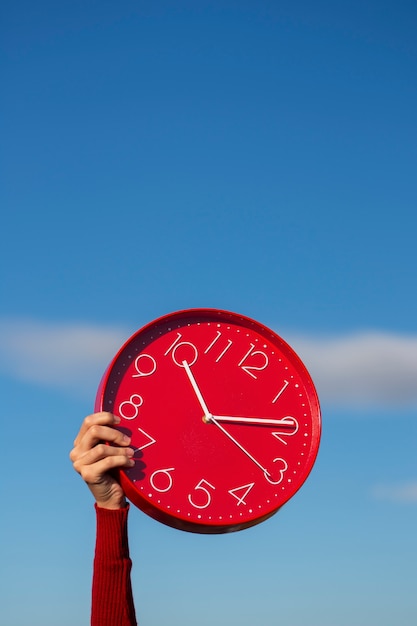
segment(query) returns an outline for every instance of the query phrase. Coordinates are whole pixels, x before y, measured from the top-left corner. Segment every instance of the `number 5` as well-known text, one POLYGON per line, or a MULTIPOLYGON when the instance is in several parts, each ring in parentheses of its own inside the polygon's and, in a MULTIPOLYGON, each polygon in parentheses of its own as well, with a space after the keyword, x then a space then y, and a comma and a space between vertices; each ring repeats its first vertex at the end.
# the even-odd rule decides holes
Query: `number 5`
POLYGON ((210 505, 211 501, 211 494, 206 488, 202 486, 204 482, 211 490, 216 488, 207 481, 203 479, 199 481, 199 482, 195 488, 195 491, 199 490, 205 493, 203 504, 196 504, 192 498, 192 494, 189 494, 188 497, 190 504, 196 508, 202 509, 206 508, 210 505))

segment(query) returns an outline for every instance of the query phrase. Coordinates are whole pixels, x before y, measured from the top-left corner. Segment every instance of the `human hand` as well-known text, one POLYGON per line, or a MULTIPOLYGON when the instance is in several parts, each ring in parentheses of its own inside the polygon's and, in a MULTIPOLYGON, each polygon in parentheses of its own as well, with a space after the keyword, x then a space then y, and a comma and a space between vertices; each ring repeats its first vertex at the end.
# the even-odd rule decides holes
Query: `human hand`
POLYGON ((99 507, 110 509, 119 509, 127 505, 122 487, 111 470, 133 467, 135 463, 132 458, 134 453, 133 449, 129 447, 130 438, 112 427, 120 423, 120 418, 108 412, 99 412, 86 417, 74 442, 74 446, 70 454, 74 469, 80 474, 90 489, 99 507))

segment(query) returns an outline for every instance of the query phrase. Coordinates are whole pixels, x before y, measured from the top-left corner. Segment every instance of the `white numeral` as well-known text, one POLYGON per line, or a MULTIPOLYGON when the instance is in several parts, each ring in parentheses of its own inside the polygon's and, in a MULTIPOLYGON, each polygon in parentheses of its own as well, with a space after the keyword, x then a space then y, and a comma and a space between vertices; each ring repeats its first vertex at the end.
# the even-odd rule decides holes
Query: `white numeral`
POLYGON ((153 488, 160 493, 164 493, 170 490, 173 484, 173 480, 170 473, 176 469, 172 467, 169 468, 157 470, 152 474, 150 478, 150 482, 153 488), (160 477, 158 479, 159 487, 155 483, 155 477, 158 476, 163 476, 162 481, 162 488, 161 485, 161 481, 160 477))
POLYGON ((276 403, 276 402, 281 395, 285 390, 289 384, 289 381, 285 380, 284 379, 284 384, 283 386, 277 394, 272 401, 272 403, 276 403))
MULTIPOLYGON (((211 502, 211 495, 207 488, 202 487, 203 483, 213 490, 216 488, 204 479, 201 479, 195 488, 195 491, 201 491, 205 494, 203 498, 202 503, 198 504, 194 502, 192 498, 192 494, 189 494, 188 497, 189 502, 196 508, 201 509, 207 508, 211 502)), ((198 497, 200 500, 201 493, 199 493, 198 497)))
POLYGON ((144 353, 139 355, 135 360, 134 365, 135 363, 135 368, 137 373, 132 375, 133 378, 139 377, 150 376, 156 371, 157 367, 156 361, 153 357, 149 355, 144 353), (140 360, 144 359, 149 359, 151 363, 149 365, 149 361, 145 366, 142 360, 142 370, 140 369, 139 364, 140 360))
POLYGON ((222 334, 220 331, 217 331, 216 336, 212 342, 209 345, 204 352, 204 354, 207 354, 214 345, 218 340, 222 334))
POLYGON ((184 341, 180 342, 182 335, 181 333, 177 333, 177 337, 175 340, 164 354, 166 356, 172 351, 171 355, 173 360, 176 365, 180 367, 184 367, 182 363, 185 360, 189 366, 192 366, 196 361, 198 357, 198 351, 195 345, 190 342, 184 341), (186 346, 191 347, 193 356, 191 360, 186 359, 182 358, 178 361, 175 356, 176 351, 178 348, 186 346))
MULTIPOLYGON (((229 349, 232 345, 233 344, 232 340, 229 339, 226 346, 215 360, 216 363, 219 362, 224 355, 229 349)), ((207 354, 218 340, 221 336, 223 334, 219 331, 218 330, 216 336, 214 339, 209 345, 204 352, 204 354, 207 354)))
POLYGON ((251 343, 250 345, 250 349, 239 363, 238 366, 242 368, 245 372, 255 379, 257 379, 257 375, 252 371, 261 371, 265 369, 268 365, 269 361, 267 354, 262 351, 254 350, 255 345, 251 343), (259 364, 259 358, 257 365, 242 365, 249 357, 253 357, 257 355, 261 355, 263 364, 259 364))
POLYGON ((157 442, 156 441, 156 440, 142 429, 143 428, 138 428, 138 432, 139 431, 147 438, 147 442, 136 448, 135 447, 135 451, 142 450, 151 445, 157 442))
POLYGON ((282 469, 279 470, 279 479, 275 481, 271 479, 269 475, 265 472, 265 476, 266 480, 272 484, 276 485, 280 483, 282 480, 285 472, 288 468, 288 465, 284 459, 280 458, 276 458, 272 460, 274 463, 280 461, 283 465, 282 469))
POLYGON ((130 398, 129 401, 125 401, 120 404, 119 409, 120 416, 127 420, 132 420, 136 418, 138 414, 138 409, 143 403, 143 397, 137 394, 133 394, 130 398), (125 411, 127 411, 127 415, 125 411))
POLYGON ((248 494, 255 484, 256 483, 252 482, 230 490, 228 491, 233 497, 237 499, 237 505, 243 504, 246 505, 245 499, 248 494), (240 497, 237 492, 242 492, 243 490, 243 493, 240 497))
POLYGON ((299 427, 297 420, 291 416, 287 416, 281 419, 283 422, 287 421, 289 429, 280 431, 275 431, 271 433, 272 435, 284 444, 287 445, 288 442, 281 438, 284 437, 294 436, 297 432, 299 427))

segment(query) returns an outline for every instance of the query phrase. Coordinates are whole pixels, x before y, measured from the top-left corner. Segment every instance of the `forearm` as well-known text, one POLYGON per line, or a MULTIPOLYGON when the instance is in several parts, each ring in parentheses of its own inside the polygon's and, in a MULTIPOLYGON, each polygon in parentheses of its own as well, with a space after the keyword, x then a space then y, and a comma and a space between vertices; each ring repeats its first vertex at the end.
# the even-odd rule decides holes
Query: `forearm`
POLYGON ((91 626, 137 626, 132 592, 130 575, 132 564, 129 554, 127 527, 128 507, 116 510, 100 508, 96 506, 97 531, 92 590, 92 603, 91 626))

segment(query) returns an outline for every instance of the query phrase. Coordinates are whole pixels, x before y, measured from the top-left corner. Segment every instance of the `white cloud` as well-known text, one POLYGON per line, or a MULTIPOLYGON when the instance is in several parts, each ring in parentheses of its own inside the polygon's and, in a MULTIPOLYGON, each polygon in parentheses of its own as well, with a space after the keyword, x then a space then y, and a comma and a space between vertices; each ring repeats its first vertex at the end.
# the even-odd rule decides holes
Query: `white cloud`
MULTIPOLYGON (((335 407, 364 409, 383 408, 397 409, 417 407, 417 336, 406 336, 370 332, 347 336, 328 338, 306 337, 284 337, 303 359, 313 378, 322 404, 327 403, 335 407)), ((90 393, 96 386, 108 363, 131 333, 123 328, 77 324, 53 324, 30 321, 0 320, 0 370, 12 377, 46 386, 64 388, 90 393)))
POLYGON ((293 338, 292 345, 307 366, 317 387, 319 396, 322 400, 335 406, 353 408, 390 408, 399 409, 417 407, 417 336, 409 336, 384 333, 368 332, 348 336, 329 338, 293 338))
POLYGON ((10 321, 0 320, 0 370, 12 377, 45 386, 76 390, 82 393, 89 392, 97 386, 107 365, 128 336, 122 329, 79 324, 51 324, 28 321, 10 321))
POLYGON ((378 485, 373 490, 373 497, 379 500, 392 502, 413 503, 417 503, 417 481, 402 484, 392 485, 378 485))

